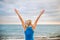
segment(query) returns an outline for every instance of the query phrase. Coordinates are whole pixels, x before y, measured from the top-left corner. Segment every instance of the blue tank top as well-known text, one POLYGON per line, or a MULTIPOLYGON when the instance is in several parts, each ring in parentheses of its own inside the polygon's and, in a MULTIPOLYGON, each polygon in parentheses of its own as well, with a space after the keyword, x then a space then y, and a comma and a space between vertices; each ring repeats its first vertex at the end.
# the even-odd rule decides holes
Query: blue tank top
POLYGON ((25 32, 25 40, 34 40, 33 33, 34 35, 34 32, 32 28, 32 27, 29 26, 29 28, 28 26, 25 32))

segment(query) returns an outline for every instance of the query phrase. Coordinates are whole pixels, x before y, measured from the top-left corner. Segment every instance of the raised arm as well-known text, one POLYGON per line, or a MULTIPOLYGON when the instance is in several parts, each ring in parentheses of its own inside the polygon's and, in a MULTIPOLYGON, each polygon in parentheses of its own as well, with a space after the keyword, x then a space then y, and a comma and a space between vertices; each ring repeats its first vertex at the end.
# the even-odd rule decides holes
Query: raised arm
POLYGON ((19 12, 16 8, 15 11, 19 18, 21 22, 24 29, 25 31, 26 28, 25 27, 23 18, 22 18, 20 13, 19 15, 19 12))
POLYGON ((35 21, 33 25, 33 29, 35 29, 38 21, 40 17, 41 17, 44 12, 44 11, 43 9, 35 21))

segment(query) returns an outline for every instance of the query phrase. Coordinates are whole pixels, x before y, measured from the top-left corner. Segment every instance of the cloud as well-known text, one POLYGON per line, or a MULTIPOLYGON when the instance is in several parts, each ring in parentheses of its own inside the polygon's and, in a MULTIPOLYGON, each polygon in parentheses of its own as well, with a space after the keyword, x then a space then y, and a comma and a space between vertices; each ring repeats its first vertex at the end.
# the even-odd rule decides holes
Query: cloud
MULTIPOLYGON (((10 24, 8 23, 13 24, 20 24, 18 23, 22 24, 21 23, 17 15, 15 16, 1 16, 0 19, 0 24, 5 24, 7 23, 10 24)), ((53 24, 55 24, 53 23, 58 24, 59 23, 60 25, 60 19, 56 18, 58 19, 54 18, 54 19, 50 17, 44 17, 42 16, 39 20, 38 24, 50 24, 48 23, 53 24)), ((28 17, 24 16, 23 18, 24 20, 31 19, 32 21, 33 24, 34 22, 36 18, 37 17, 28 17)))
MULTIPOLYGON (((41 9, 45 9, 45 12, 44 15, 42 16, 40 21, 44 20, 43 21, 59 21, 60 22, 60 19, 59 18, 60 18, 60 1, 59 0, 0 0, 0 19, 2 19, 3 20, 4 19, 5 20, 4 18, 3 19, 1 18, 2 16, 7 16, 7 18, 5 17, 6 19, 9 20, 9 22, 13 21, 13 20, 9 20, 9 19, 7 19, 9 15, 11 19, 13 19, 14 18, 15 19, 15 17, 12 18, 11 16, 18 16, 15 14, 14 8, 18 9, 20 11, 21 14, 25 19, 31 19, 34 20, 38 16, 41 10, 41 9), (27 18, 26 16, 28 16, 27 18), (34 18, 34 19, 33 18, 34 18)), ((17 21, 17 20, 16 21, 17 21)), ((15 21, 14 22, 15 22, 15 21)))
POLYGON ((0 0, 1 2, 5 0, 0 0))

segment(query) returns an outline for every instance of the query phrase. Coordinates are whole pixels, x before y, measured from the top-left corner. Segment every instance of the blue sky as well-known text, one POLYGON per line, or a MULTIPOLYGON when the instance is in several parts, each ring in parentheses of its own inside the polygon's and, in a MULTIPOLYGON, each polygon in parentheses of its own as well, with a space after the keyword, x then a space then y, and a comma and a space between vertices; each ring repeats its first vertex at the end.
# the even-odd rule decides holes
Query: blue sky
POLYGON ((60 0, 0 0, 0 24, 19 24, 20 22, 14 10, 14 8, 18 9, 24 19, 24 20, 31 19, 34 23, 34 21, 39 14, 42 9, 45 9, 45 12, 41 17, 38 23, 41 24, 60 24, 60 0))

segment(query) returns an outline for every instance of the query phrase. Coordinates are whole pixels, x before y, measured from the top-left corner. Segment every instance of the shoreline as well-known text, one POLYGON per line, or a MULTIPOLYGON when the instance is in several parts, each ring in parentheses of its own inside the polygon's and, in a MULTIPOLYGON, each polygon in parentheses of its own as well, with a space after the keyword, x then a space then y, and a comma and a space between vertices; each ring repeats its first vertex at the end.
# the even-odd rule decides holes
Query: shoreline
MULTIPOLYGON (((47 38, 35 37, 34 40, 60 40, 60 38, 47 38)), ((2 38, 4 39, 0 39, 3 40, 24 40, 24 38, 2 38)))

